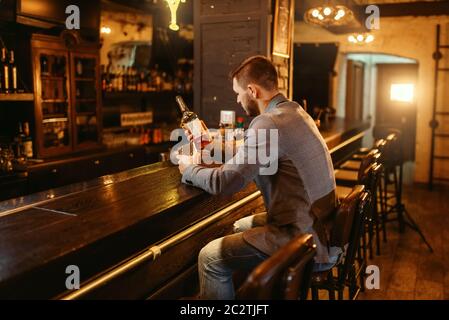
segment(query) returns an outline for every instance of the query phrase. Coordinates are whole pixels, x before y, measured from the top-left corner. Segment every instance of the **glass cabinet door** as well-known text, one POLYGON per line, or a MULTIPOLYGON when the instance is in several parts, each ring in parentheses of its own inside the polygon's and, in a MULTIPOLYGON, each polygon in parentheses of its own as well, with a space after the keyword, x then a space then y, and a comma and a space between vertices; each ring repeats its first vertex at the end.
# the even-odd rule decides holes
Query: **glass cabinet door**
POLYGON ((37 78, 37 102, 39 113, 38 115, 40 124, 39 133, 42 137, 40 145, 40 154, 45 157, 62 154, 71 151, 71 120, 69 92, 69 66, 68 55, 62 51, 39 50, 35 62, 35 70, 37 78))
POLYGON ((74 53, 72 56, 73 91, 72 93, 74 109, 75 135, 75 148, 80 148, 93 146, 98 144, 99 140, 99 124, 98 120, 99 90, 97 63, 97 57, 93 55, 81 54, 74 53))

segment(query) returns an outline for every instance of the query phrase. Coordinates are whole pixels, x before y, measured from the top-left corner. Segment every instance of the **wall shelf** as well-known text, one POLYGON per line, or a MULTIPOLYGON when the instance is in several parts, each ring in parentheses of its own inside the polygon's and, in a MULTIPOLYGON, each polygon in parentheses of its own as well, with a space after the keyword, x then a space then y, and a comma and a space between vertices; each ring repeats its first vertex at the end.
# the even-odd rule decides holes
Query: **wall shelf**
POLYGON ((0 93, 0 101, 34 101, 34 94, 32 93, 16 93, 6 94, 0 93))

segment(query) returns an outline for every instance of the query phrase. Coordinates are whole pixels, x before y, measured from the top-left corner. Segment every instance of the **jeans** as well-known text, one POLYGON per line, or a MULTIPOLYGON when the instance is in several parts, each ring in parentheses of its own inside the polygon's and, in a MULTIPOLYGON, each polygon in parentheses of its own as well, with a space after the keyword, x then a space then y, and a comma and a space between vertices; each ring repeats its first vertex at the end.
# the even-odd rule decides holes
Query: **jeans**
POLYGON ((209 243, 200 251, 198 259, 198 266, 200 285, 200 298, 214 300, 232 300, 235 296, 233 281, 233 274, 235 270, 251 270, 269 257, 245 242, 241 232, 214 240, 209 243))
MULTIPOLYGON (((199 254, 198 261, 198 268, 200 284, 200 299, 223 300, 232 300, 235 296, 233 281, 233 273, 237 270, 245 270, 250 271, 269 257, 254 247, 246 243, 241 232, 259 226, 266 224, 267 217, 266 213, 260 213, 240 219, 234 223, 234 230, 235 234, 223 237, 212 241, 202 248, 199 254)), ((313 272, 319 272, 331 269, 338 261, 341 250, 331 247, 331 259, 330 263, 314 263, 313 272)))
POLYGON ((340 259, 340 254, 341 256, 342 250, 338 247, 330 247, 329 250, 329 263, 314 263, 313 268, 313 272, 322 272, 327 271, 331 269, 337 264, 340 259))
MULTIPOLYGON (((234 223, 234 232, 241 232, 249 229, 256 226, 261 226, 266 224, 267 217, 267 213, 260 213, 240 219, 234 223)), ((330 270, 332 267, 336 265, 340 258, 342 252, 341 248, 337 247, 329 247, 329 263, 314 263, 313 268, 313 272, 322 272, 330 270)))
POLYGON ((241 231, 263 224, 265 220, 262 213, 256 220, 253 215, 239 220, 234 224, 234 230, 235 234, 223 237, 212 241, 202 248, 199 254, 198 261, 198 268, 200 284, 200 299, 226 300, 231 300, 235 298, 235 294, 233 282, 233 273, 237 270, 243 270, 250 271, 269 257, 244 241, 241 231))

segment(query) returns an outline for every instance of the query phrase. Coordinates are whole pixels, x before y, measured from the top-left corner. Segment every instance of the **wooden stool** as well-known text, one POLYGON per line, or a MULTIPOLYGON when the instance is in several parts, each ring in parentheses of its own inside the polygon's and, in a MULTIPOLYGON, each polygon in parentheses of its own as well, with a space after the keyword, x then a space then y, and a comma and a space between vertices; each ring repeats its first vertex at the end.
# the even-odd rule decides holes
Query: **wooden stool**
POLYGON ((364 289, 364 282, 365 262, 360 254, 360 241, 365 217, 370 200, 369 193, 365 192, 365 187, 362 185, 357 185, 347 197, 342 202, 336 212, 331 233, 330 245, 345 248, 343 257, 334 268, 337 268, 337 276, 333 275, 332 269, 327 271, 313 274, 311 287, 312 289, 312 299, 318 300, 318 290, 323 289, 328 291, 330 300, 335 299, 335 291, 337 291, 339 300, 343 300, 343 292, 346 286, 349 286, 350 299, 355 299, 360 291, 364 289), (360 285, 357 285, 357 278, 360 278, 360 285), (357 261, 358 267, 356 266, 357 261))
POLYGON ((236 293, 236 298, 242 300, 269 300, 278 299, 291 300, 306 299, 310 284, 313 265, 313 258, 316 253, 316 248, 311 234, 301 235, 296 237, 263 262, 252 271, 247 279, 236 293))

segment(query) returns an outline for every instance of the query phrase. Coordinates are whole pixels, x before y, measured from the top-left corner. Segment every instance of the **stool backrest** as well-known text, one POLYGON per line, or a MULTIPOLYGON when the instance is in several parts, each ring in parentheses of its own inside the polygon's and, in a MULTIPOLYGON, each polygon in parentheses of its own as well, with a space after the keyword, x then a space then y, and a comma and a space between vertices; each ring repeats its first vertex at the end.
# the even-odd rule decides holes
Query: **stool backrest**
POLYGON ((402 162, 402 147, 399 134, 395 133, 391 133, 393 134, 389 134, 386 138, 386 143, 383 152, 383 157, 382 155, 383 162, 386 167, 389 167, 401 164, 402 162))
POLYGON ((382 166, 381 164, 377 162, 372 162, 365 170, 361 176, 358 182, 360 184, 365 186, 367 190, 373 193, 375 192, 378 180, 380 177, 382 166))
POLYGON ((389 167, 401 164, 403 160, 402 149, 402 131, 392 125, 376 125, 373 129, 373 136, 377 139, 386 139, 387 143, 384 150, 385 155, 382 162, 385 167, 389 167))
POLYGON ((358 175, 358 181, 360 182, 366 170, 371 164, 375 162, 379 159, 381 155, 378 149, 372 149, 362 160, 361 164, 359 168, 358 175))
POLYGON ((309 234, 299 235, 282 247, 270 257, 254 269, 240 288, 236 295, 236 299, 246 300, 251 299, 261 300, 284 299, 293 300, 302 299, 306 299, 308 290, 310 286, 313 264, 313 258, 316 253, 316 247, 313 242, 313 237, 309 234))
POLYGON ((376 140, 374 144, 374 148, 380 150, 378 151, 382 152, 384 147, 387 142, 385 139, 380 139, 376 140))
POLYGON ((368 209, 369 195, 365 190, 365 186, 361 185, 357 185, 353 189, 351 193, 342 201, 336 213, 335 221, 331 233, 330 245, 346 248, 344 261, 339 274, 339 281, 344 281, 348 275, 352 265, 354 264, 356 253, 360 244, 360 240, 364 219, 368 209))

